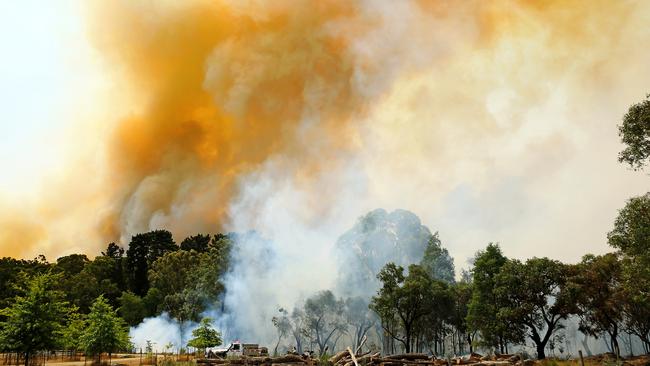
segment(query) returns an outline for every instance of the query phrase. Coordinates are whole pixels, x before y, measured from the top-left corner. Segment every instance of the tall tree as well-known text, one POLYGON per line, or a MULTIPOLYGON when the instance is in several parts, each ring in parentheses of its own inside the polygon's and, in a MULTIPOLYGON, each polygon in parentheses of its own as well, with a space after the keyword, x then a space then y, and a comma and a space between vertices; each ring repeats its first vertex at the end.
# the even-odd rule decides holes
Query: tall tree
POLYGON ((284 308, 279 308, 279 315, 272 317, 272 323, 276 330, 278 335, 278 339, 275 345, 273 353, 274 356, 278 354, 278 349, 281 342, 283 338, 287 336, 291 330, 291 323, 289 318, 288 313, 284 308))
POLYGON ((648 262, 639 258, 625 257, 622 263, 622 274, 623 278, 622 287, 622 296, 625 328, 628 333, 635 335, 639 338, 643 345, 645 353, 650 353, 650 266, 648 262))
POLYGON ((443 281, 447 283, 455 283, 455 270, 453 260, 446 248, 443 248, 437 232, 435 234, 431 235, 428 241, 421 264, 431 278, 443 281))
POLYGON ((132 292, 140 296, 144 296, 147 292, 149 288, 148 275, 148 271, 150 267, 158 258, 163 256, 165 253, 178 250, 178 247, 173 240, 172 235, 169 231, 163 230, 157 230, 139 234, 132 237, 127 253, 126 267, 129 274, 129 287, 132 292))
POLYGON ((433 287, 431 280, 426 271, 420 265, 410 265, 408 271, 408 275, 404 275, 404 268, 393 263, 388 263, 377 276, 383 284, 377 295, 372 298, 371 307, 378 315, 381 320, 383 329, 389 336, 403 344, 406 353, 411 352, 415 335, 416 325, 429 313, 431 306, 430 302, 433 297, 432 291, 433 287))
POLYGON ((619 161, 629 164, 635 170, 641 169, 645 166, 650 155, 650 93, 644 101, 631 106, 623 118, 623 123, 618 126, 619 134, 623 143, 627 145, 625 149, 619 153, 619 161))
POLYGON ((622 297, 626 331, 639 337, 646 351, 650 353, 650 300, 650 192, 640 196, 631 198, 619 212, 614 224, 614 229, 608 233, 608 241, 611 246, 620 250, 622 257, 621 267, 623 296, 622 297))
POLYGON ((436 279, 430 279, 430 289, 427 301, 428 311, 421 321, 415 324, 416 333, 414 338, 418 347, 412 350, 423 351, 425 346, 429 346, 429 351, 436 355, 443 355, 445 352, 446 339, 450 329, 450 325, 452 321, 454 305, 453 293, 447 282, 436 279))
POLYGON ((24 357, 25 366, 28 366, 32 355, 37 351, 53 349, 59 345, 65 320, 69 309, 62 292, 53 289, 53 285, 61 276, 47 273, 34 276, 29 282, 23 296, 15 296, 12 306, 0 310, 1 314, 6 317, 6 321, 0 323, 0 343, 5 350, 21 353, 24 357))
POLYGON ((508 260, 502 267, 496 278, 495 291, 502 306, 499 311, 499 318, 506 319, 511 323, 528 328, 528 335, 536 346, 538 359, 545 359, 545 349, 549 341, 563 326, 560 322, 569 316, 573 309, 572 302, 566 289, 567 275, 565 265, 560 262, 546 258, 532 258, 523 263, 517 260, 508 260))
POLYGON ((473 344, 476 331, 470 331, 467 323, 468 307, 472 297, 472 283, 470 282, 468 276, 452 286, 452 290, 454 294, 453 298, 454 300, 453 311, 450 322, 455 329, 456 333, 455 341, 458 345, 458 350, 460 354, 465 353, 465 343, 469 348, 470 353, 474 352, 473 344))
POLYGON ((219 258, 215 258, 212 251, 204 253, 199 253, 193 250, 189 251, 181 250, 165 254, 153 263, 149 272, 149 278, 152 289, 157 289, 162 299, 162 308, 178 321, 181 329, 181 334, 186 321, 200 321, 200 314, 206 309, 207 305, 215 302, 223 290, 223 286, 219 280, 220 271, 219 258))
POLYGON ((318 345, 320 355, 324 354, 327 348, 338 334, 345 332, 347 326, 343 316, 344 304, 342 300, 336 298, 330 290, 320 292, 306 300, 304 305, 305 323, 305 330, 311 339, 318 345))
POLYGON ((99 296, 93 304, 87 318, 87 326, 81 337, 81 343, 85 351, 90 354, 99 356, 99 360, 101 363, 101 353, 108 353, 110 358, 112 353, 122 350, 126 350, 130 347, 130 343, 127 324, 121 319, 103 296, 99 296))
POLYGON ((621 285, 622 281, 622 266, 614 252, 599 256, 585 255, 580 263, 572 268, 572 274, 569 278, 568 288, 576 306, 575 310, 580 319, 580 330, 584 333, 597 337, 605 334, 609 336, 612 350, 620 357, 620 350, 618 339, 623 322, 624 291, 621 285))
POLYGON ((497 348, 502 353, 507 352, 507 345, 512 342, 520 342, 523 337, 522 329, 514 326, 499 318, 499 311, 505 304, 501 302, 495 291, 497 277, 501 269, 506 264, 507 259, 502 253, 498 244, 490 243, 485 250, 478 252, 474 260, 474 266, 472 273, 474 288, 472 299, 469 305, 467 321, 470 329, 480 331, 481 341, 484 345, 497 348))

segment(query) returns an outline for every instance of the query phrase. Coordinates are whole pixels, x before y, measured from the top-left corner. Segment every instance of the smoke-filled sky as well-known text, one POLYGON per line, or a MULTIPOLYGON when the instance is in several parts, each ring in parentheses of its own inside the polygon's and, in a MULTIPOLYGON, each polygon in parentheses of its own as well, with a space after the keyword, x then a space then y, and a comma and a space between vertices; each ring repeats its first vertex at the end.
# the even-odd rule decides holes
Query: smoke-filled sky
POLYGON ((272 241, 284 243, 304 266, 313 264, 302 257, 325 255, 338 237, 355 223, 356 218, 377 207, 411 210, 439 237, 462 268, 473 253, 492 241, 499 241, 508 257, 546 256, 574 262, 584 253, 608 251, 605 236, 626 198, 646 192, 647 174, 628 170, 615 159, 620 148, 616 127, 630 104, 643 100, 650 89, 650 2, 644 1, 145 1, 56 1, 0 2, 0 212, 0 256, 31 257, 43 253, 51 259, 77 251, 95 255, 111 240, 127 244, 132 234, 159 228, 171 229, 178 241, 190 233, 257 230, 272 241))

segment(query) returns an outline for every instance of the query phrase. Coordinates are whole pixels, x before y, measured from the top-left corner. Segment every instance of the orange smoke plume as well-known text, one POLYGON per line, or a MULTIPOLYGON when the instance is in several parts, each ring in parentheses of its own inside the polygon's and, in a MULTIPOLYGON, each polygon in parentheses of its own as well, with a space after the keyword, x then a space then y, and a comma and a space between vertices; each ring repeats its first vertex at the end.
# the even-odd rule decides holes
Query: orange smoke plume
MULTIPOLYGON (((335 176, 340 168, 358 164, 370 182, 360 210, 381 205, 421 207, 424 195, 434 199, 477 176, 500 161, 475 161, 484 151, 473 151, 477 147, 500 149, 511 133, 534 151, 567 151, 566 140, 550 127, 523 123, 529 111, 550 98, 556 87, 575 101, 590 101, 590 90, 607 89, 616 80, 633 80, 634 67, 642 71, 644 62, 623 64, 627 55, 638 55, 640 41, 650 39, 642 20, 650 13, 647 3, 563 1, 408 1, 392 2, 336 1, 193 1, 145 2, 116 1, 92 3, 88 10, 89 36, 103 58, 116 87, 108 103, 114 103, 113 114, 120 116, 101 128, 99 154, 84 165, 97 170, 91 182, 78 178, 89 172, 68 171, 68 178, 51 188, 26 219, 0 219, 0 241, 4 255, 26 255, 44 250, 53 254, 80 247, 93 254, 108 241, 119 240, 126 245, 132 234, 158 228, 169 228, 179 240, 190 234, 228 229, 233 203, 241 196, 242 182, 254 180, 265 164, 275 163, 279 181, 285 179, 302 188, 306 209, 299 214, 316 217, 331 209, 336 195, 347 188, 336 179, 323 186, 323 176, 335 176), (12 251, 24 230, 31 233, 20 251, 12 251), (453 177, 444 182, 427 164, 453 177), (73 225, 83 228, 68 236, 65 230, 73 225), (99 235, 84 235, 83 229, 99 235), (403 102, 401 92, 410 98, 403 102)), ((514 169, 545 163, 532 159, 510 164, 514 169)), ((525 149, 512 145, 512 160, 525 149)))

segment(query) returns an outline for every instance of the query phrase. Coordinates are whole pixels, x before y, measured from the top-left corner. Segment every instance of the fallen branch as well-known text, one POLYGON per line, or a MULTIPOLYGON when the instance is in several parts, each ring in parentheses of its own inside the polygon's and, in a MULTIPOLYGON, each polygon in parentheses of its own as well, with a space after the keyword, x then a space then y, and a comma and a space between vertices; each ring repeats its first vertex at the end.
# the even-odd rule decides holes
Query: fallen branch
POLYGON ((359 366, 359 365, 355 356, 350 347, 347 347, 348 352, 349 352, 352 359, 352 362, 353 360, 355 366, 359 366))

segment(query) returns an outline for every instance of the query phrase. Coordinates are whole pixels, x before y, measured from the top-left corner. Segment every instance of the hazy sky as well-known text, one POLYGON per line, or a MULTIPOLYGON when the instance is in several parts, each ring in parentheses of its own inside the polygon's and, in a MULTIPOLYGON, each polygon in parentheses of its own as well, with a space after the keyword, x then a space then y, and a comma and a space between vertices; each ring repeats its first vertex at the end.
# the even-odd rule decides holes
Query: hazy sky
POLYGON ((197 231, 258 229, 274 240, 313 242, 324 248, 352 225, 357 217, 376 207, 410 209, 433 231, 437 231, 461 268, 473 253, 492 241, 500 242, 508 256, 546 256, 575 262, 583 253, 608 251, 605 235, 626 199, 647 191, 647 174, 631 171, 615 160, 620 147, 616 127, 627 108, 650 92, 650 50, 650 3, 644 1, 556 2, 542 4, 514 1, 474 2, 323 2, 316 6, 300 2, 84 2, 0 1, 0 170, 0 256, 32 257, 42 252, 51 258, 79 251, 94 255, 110 240, 126 244, 133 233, 158 228, 170 228, 178 240, 197 231))

